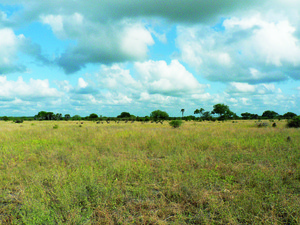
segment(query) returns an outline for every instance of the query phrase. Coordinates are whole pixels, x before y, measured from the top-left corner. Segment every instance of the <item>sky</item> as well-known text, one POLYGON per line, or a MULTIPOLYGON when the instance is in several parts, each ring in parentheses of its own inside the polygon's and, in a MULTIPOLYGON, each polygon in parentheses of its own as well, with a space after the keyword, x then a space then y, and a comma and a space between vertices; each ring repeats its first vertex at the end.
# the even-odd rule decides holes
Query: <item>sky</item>
POLYGON ((212 1, 202 0, 100 0, 0 0, 0 116, 34 116, 40 111, 86 116, 92 113, 104 116, 116 116, 124 112, 139 116, 145 116, 158 109, 165 111, 171 116, 181 116, 181 109, 185 109, 185 115, 193 115, 195 110, 202 108, 210 112, 214 105, 220 103, 228 105, 232 111, 239 115, 245 111, 261 115, 265 110, 272 110, 280 114, 288 112, 300 113, 300 0, 216 0, 212 1))

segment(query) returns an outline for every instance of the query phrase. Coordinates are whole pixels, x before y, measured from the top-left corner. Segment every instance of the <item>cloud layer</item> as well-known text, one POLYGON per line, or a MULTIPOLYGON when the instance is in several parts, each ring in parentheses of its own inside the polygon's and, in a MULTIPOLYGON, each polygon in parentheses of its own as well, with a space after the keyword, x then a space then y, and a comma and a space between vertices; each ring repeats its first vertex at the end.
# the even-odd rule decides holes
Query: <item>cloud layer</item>
POLYGON ((13 1, 2 0, 0 14, 0 101, 7 104, 1 108, 11 109, 17 113, 19 107, 23 109, 30 106, 33 111, 48 109, 74 110, 85 115, 92 111, 103 110, 109 114, 116 111, 133 110, 143 115, 145 111, 163 107, 178 114, 178 107, 192 111, 201 107, 208 108, 220 102, 230 105, 240 112, 253 110, 274 109, 281 106, 280 110, 299 111, 300 49, 300 2, 292 0, 248 0, 240 1, 230 0, 200 1, 188 0, 143 1, 133 0, 105 0, 101 1, 17 0, 13 1), (53 46, 59 46, 58 50, 52 49, 53 46), (39 36, 39 32, 48 36, 39 36))

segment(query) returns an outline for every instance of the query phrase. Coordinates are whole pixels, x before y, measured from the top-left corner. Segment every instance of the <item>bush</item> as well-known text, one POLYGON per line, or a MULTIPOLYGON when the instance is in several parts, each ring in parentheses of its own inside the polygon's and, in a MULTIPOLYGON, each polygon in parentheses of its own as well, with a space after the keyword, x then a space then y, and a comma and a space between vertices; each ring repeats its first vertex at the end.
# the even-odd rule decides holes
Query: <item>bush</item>
POLYGON ((299 128, 300 126, 300 116, 296 116, 298 117, 294 117, 293 119, 289 120, 287 126, 291 128, 299 128))
POLYGON ((58 129, 58 125, 54 125, 53 128, 54 129, 58 129))
POLYGON ((170 126, 174 127, 172 128, 177 128, 181 126, 182 124, 182 120, 174 120, 170 122, 169 121, 170 126))

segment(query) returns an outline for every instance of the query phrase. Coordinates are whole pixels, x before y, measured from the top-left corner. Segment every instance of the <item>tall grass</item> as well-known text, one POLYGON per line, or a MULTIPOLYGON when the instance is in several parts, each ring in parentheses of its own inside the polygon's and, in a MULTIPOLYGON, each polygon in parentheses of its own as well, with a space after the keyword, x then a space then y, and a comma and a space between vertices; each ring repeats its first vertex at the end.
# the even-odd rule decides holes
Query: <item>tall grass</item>
POLYGON ((285 127, 286 122, 279 121, 276 128, 269 127, 257 128, 255 121, 223 122, 186 122, 178 129, 173 129, 167 124, 136 123, 104 124, 86 122, 80 127, 74 122, 25 122, 21 125, 8 122, 0 122, 0 222, 6 224, 169 224, 300 224, 300 134, 298 129, 289 129, 285 127), (289 135, 292 141, 286 141, 289 135), (57 124, 59 129, 52 129, 57 124))

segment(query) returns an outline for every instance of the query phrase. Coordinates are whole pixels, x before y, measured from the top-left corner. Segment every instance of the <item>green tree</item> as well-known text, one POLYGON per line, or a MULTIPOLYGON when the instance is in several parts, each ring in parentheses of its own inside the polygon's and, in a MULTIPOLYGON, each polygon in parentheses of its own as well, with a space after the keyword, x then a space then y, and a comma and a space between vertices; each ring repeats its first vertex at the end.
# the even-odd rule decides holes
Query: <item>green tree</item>
POLYGON ((36 116, 35 114, 34 119, 37 120, 54 120, 56 119, 56 115, 52 112, 40 111, 36 116))
POLYGON ((72 118, 72 120, 81 120, 81 116, 77 115, 74 115, 72 118))
POLYGON ((251 113, 245 112, 246 113, 241 113, 242 118, 245 119, 250 119, 251 117, 251 113))
POLYGON ((219 104, 221 103, 214 105, 213 107, 213 111, 210 113, 214 114, 218 114, 220 118, 224 118, 225 119, 231 116, 232 114, 232 113, 229 108, 230 107, 224 104, 219 104))
POLYGON ((262 115, 263 118, 273 119, 277 117, 278 116, 280 115, 277 113, 277 112, 269 110, 265 111, 264 112, 262 115))
POLYGON ((93 113, 89 115, 89 119, 92 119, 93 120, 98 118, 98 115, 94 113, 93 113))
POLYGON ((258 119, 258 115, 257 114, 253 114, 246 112, 245 113, 241 113, 242 118, 245 119, 258 119))
POLYGON ((167 114, 165 111, 158 110, 154 110, 156 111, 151 112, 150 117, 154 119, 155 120, 162 120, 160 119, 164 120, 169 118, 168 112, 167 114))
POLYGON ((64 118, 67 122, 71 117, 70 114, 65 114, 64 118))
POLYGON ((57 120, 61 120, 62 118, 62 114, 61 113, 57 113, 55 116, 56 121, 57 120))
POLYGON ((296 116, 298 115, 292 112, 288 112, 284 114, 283 117, 285 119, 291 119, 296 116))
POLYGON ((9 117, 5 116, 4 115, 1 119, 4 121, 8 121, 9 119, 9 117))
POLYGON ((197 108, 194 112, 194 114, 200 114, 200 110, 198 109, 197 108))
POLYGON ((208 120, 212 118, 211 113, 209 111, 205 111, 204 113, 203 111, 202 118, 208 120))
POLYGON ((199 114, 199 117, 203 116, 203 112, 206 111, 202 108, 198 109, 197 108, 194 112, 194 114, 199 114))
POLYGON ((131 116, 129 112, 123 112, 118 116, 116 117, 118 118, 129 118, 131 116))

